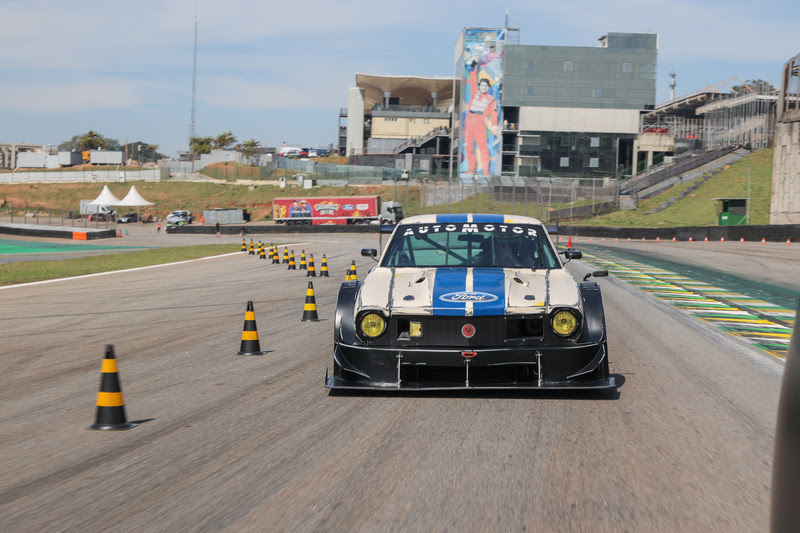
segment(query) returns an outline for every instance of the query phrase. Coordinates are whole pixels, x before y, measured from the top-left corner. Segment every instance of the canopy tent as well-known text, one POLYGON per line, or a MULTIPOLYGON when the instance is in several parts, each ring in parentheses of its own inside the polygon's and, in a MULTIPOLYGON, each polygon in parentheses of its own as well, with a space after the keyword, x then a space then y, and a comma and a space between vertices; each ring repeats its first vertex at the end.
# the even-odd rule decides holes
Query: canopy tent
POLYGON ((141 220, 139 213, 139 208, 142 206, 156 205, 152 202, 150 202, 143 198, 140 193, 136 190, 135 186, 131 186, 131 188, 129 192, 124 199, 118 201, 115 205, 120 206, 133 206, 137 207, 137 217, 141 223, 141 220))
POLYGON ((152 202, 150 202, 143 198, 140 193, 136 190, 135 186, 131 186, 131 188, 129 192, 123 200, 117 200, 117 203, 114 205, 123 206, 139 206, 156 205, 152 202))
POLYGON ((92 201, 88 203, 88 205, 109 206, 119 205, 120 200, 112 194, 107 185, 105 185, 101 193, 97 198, 92 201))

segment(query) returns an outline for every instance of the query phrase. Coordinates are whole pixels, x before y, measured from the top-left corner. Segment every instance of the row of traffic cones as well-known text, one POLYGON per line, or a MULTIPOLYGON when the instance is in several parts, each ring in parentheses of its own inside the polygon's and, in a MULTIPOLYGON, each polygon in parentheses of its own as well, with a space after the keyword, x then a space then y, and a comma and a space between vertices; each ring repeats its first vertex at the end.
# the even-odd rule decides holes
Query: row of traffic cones
MULTIPOLYGON (((95 423, 86 428, 90 430, 127 430, 137 426, 138 422, 128 422, 125 411, 124 403, 115 354, 113 345, 107 345, 101 369, 101 381, 96 403, 96 412, 95 423)), ((253 356, 264 355, 269 352, 261 350, 255 317, 253 302, 248 300, 246 310, 245 319, 239 352, 234 355, 253 356)), ((314 294, 313 283, 309 281, 301 321, 319 321, 314 294)))

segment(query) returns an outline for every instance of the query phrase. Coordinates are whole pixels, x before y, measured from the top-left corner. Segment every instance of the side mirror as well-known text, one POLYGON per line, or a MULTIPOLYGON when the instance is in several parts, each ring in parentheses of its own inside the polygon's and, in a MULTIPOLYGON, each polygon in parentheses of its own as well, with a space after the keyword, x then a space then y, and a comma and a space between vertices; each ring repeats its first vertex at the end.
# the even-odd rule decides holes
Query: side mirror
POLYGON ((376 258, 377 256, 377 250, 375 249, 362 249, 360 254, 364 257, 370 257, 377 260, 376 258))
POLYGON ((568 249, 563 252, 566 259, 570 260, 575 259, 577 260, 582 258, 582 252, 577 250, 568 249))
POLYGON ((608 271, 606 270, 602 270, 600 271, 594 271, 589 273, 584 276, 583 281, 587 281, 590 277, 604 277, 608 276, 608 271))

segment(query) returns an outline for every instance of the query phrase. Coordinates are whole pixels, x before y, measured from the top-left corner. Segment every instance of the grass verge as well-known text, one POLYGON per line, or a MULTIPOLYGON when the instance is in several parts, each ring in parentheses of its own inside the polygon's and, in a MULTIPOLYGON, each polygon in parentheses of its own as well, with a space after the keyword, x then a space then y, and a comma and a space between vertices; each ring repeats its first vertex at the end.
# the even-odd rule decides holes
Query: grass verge
POLYGON ((29 261, 4 264, 0 270, 0 286, 25 283, 134 268, 163 264, 224 254, 239 251, 241 246, 233 244, 222 244, 218 245, 204 245, 156 249, 88 257, 50 261, 29 261))

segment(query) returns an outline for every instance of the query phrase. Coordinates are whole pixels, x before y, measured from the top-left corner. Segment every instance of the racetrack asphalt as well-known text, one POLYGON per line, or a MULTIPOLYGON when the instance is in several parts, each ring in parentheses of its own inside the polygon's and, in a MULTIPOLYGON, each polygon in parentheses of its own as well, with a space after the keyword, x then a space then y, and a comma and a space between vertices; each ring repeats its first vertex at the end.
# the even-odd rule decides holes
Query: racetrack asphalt
MULTIPOLYGON (((352 259, 361 277, 375 263, 358 250, 378 244, 375 235, 285 235, 269 238, 298 244, 318 259, 324 252, 330 262, 331 278, 313 279, 321 322, 300 322, 308 280, 305 274, 242 253, 149 269, 4 289, 0 320, 4 350, 0 354, 0 531, 81 530, 390 531, 767 531, 773 440, 782 362, 615 276, 600 279, 607 320, 611 369, 620 384, 618 395, 534 392, 327 395, 322 378, 332 359, 333 317, 338 288, 352 259), (103 346, 115 344, 128 418, 143 424, 123 433, 83 431, 93 420, 103 346), (263 357, 237 357, 247 300, 253 301, 263 357)), ((638 252, 783 286, 795 282, 800 250, 792 244, 631 243, 638 252)), ((116 241, 149 246, 241 242, 239 236, 156 235, 145 228, 116 241)), ((578 278, 591 269, 587 262, 573 261, 569 268, 578 278)))

